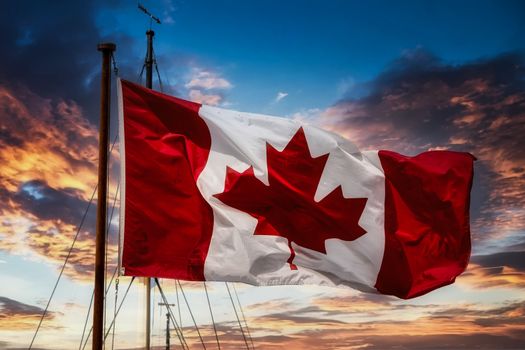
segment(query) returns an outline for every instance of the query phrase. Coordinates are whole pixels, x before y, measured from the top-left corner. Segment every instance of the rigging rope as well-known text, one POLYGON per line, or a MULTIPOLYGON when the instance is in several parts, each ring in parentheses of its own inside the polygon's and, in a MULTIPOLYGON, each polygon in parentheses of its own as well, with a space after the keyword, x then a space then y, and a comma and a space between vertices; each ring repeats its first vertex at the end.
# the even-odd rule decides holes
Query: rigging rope
POLYGON ((82 217, 81 221, 78 227, 71 246, 68 252, 59 274, 56 282, 52 290, 52 292, 49 298, 46 306, 39 321, 37 328, 33 336, 30 344, 28 350, 32 349, 32 347, 42 323, 58 285, 64 271, 67 263, 70 257, 79 234, 82 227, 87 216, 87 214, 91 205, 96 192, 99 185, 96 185, 94 190, 82 217))
MULTIPOLYGON (((85 332, 89 318, 91 310, 91 308, 94 298, 94 290, 93 290, 91 298, 90 304, 84 325, 84 329, 82 335, 79 347, 79 350, 81 350, 84 338, 85 332)), ((118 265, 114 270, 109 284, 108 287, 105 292, 106 297, 109 291, 109 288, 111 288, 112 284, 118 268, 118 265)))
MULTIPOLYGON (((136 277, 132 277, 120 304, 117 310, 117 316, 127 296, 129 291, 132 284, 136 277)), ((92 333, 93 327, 91 327, 86 339, 82 348, 82 350, 84 350, 92 333)), ((109 329, 105 334, 103 341, 105 342, 106 339, 109 334, 109 329)), ((109 327, 110 331, 113 324, 114 326, 115 319, 113 319, 109 327)))
POLYGON ((165 304, 169 314, 172 321, 175 326, 176 333, 179 340, 183 349, 189 349, 184 336, 182 332, 182 323, 179 327, 179 323, 176 320, 174 316, 168 301, 157 278, 155 278, 155 280, 164 303, 165 304))
POLYGON ((142 85, 142 79, 145 68, 147 64, 147 52, 148 52, 146 49, 146 54, 144 60, 144 62, 139 74, 138 83, 142 85))
MULTIPOLYGON (((118 276, 115 282, 115 295, 114 306, 113 319, 116 320, 117 314, 118 293, 119 280, 118 276)), ((112 330, 112 341, 111 348, 112 350, 114 349, 115 331, 116 327, 116 323, 115 323, 112 330)))
POLYGON ((119 69, 117 65, 114 52, 112 52, 111 55, 112 62, 114 74, 118 77, 119 75, 119 69))
MULTIPOLYGON (((79 350, 81 350, 85 332, 89 318, 91 310, 91 308, 94 298, 94 290, 93 290, 90 303, 90 307, 88 309, 88 313, 87 313, 81 340, 79 348, 79 350)), ((118 266, 117 265, 113 271, 112 277, 109 284, 107 289, 105 291, 105 297, 106 297, 111 287, 117 271, 118 270, 118 266)))
POLYGON ((104 336, 104 343, 107 338, 112 327, 114 327, 116 319, 129 291, 132 284, 135 279, 135 276, 133 276, 128 286, 120 304, 116 312, 115 318, 112 321, 107 331, 104 336))
POLYGON ((237 302, 239 306, 244 323, 247 331, 250 342, 252 346, 252 349, 255 349, 253 341, 249 327, 243 310, 242 305, 240 302, 240 300, 236 289, 235 284, 231 285, 233 286, 234 293, 236 297, 237 302))
POLYGON ((250 350, 246 336, 239 317, 237 312, 235 304, 231 294, 229 286, 227 282, 225 282, 230 299, 236 316, 242 335, 246 346, 246 349, 250 350))
POLYGON ((155 53, 152 47, 152 53, 153 61, 157 75, 159 83, 160 90, 163 94, 164 92, 163 85, 160 73, 158 67, 156 58, 155 53))
POLYGON ((182 296, 183 294, 183 299, 184 299, 191 317, 196 329, 202 345, 205 350, 206 348, 206 347, 203 339, 200 332, 199 327, 198 327, 192 311, 189 304, 182 286, 180 283, 180 281, 177 281, 181 290, 182 296))
POLYGON ((179 320, 179 321, 182 326, 182 320, 181 309, 179 301, 179 294, 177 280, 174 280, 175 284, 176 292, 177 305, 179 320))
POLYGON ((217 344, 219 350, 221 349, 217 331, 216 325, 213 314, 209 296, 207 287, 206 282, 205 280, 203 283, 207 300, 212 321, 214 331, 217 344))
POLYGON ((81 350, 84 338, 86 327, 87 329, 87 323, 88 323, 92 305, 93 304, 94 296, 94 290, 93 290, 88 310, 83 328, 82 334, 79 347, 79 350, 81 350))
MULTIPOLYGON (((114 210, 116 206, 116 202, 120 188, 120 181, 117 181, 117 184, 111 210, 110 218, 107 224, 107 235, 109 238, 109 232, 111 223, 113 219, 114 210)), ((114 318, 116 318, 116 307, 118 300, 118 292, 119 276, 115 281, 115 291, 114 314, 114 318)), ((114 280, 115 274, 118 269, 119 264, 119 260, 118 260, 112 276, 110 283, 114 280)), ((113 327, 112 346, 112 350, 114 347, 114 339, 115 327, 113 327)), ((109 285, 106 290, 105 299, 110 287, 109 285)), ((107 276, 107 259, 106 261, 106 278, 107 276)), ((104 324, 105 326, 106 319, 104 319, 104 324)), ((107 258, 107 251, 106 256, 107 258)))

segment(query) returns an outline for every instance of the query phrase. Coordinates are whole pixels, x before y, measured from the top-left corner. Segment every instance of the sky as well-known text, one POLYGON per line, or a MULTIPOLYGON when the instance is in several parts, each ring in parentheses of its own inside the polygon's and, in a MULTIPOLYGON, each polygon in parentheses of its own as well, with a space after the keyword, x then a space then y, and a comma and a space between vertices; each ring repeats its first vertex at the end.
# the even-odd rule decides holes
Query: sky
MULTIPOLYGON (((161 81, 154 79, 154 88, 186 99, 230 109, 276 115, 313 124, 348 137, 362 149, 388 149, 411 156, 435 148, 470 152, 477 158, 471 204, 472 259, 466 271, 453 284, 409 301, 346 289, 318 287, 254 287, 238 284, 228 286, 236 291, 256 349, 472 349, 517 349, 525 347, 525 116, 525 2, 519 1, 206 1, 144 0, 142 4, 161 19, 162 25, 153 24, 156 56, 161 81)), ((0 15, 0 290, 0 349, 26 349, 29 345, 90 200, 97 180, 100 56, 96 44, 108 40, 117 43, 115 61, 121 77, 138 83, 145 54, 145 32, 151 24, 133 0, 85 1, 16 1, 3 3, 0 15)), ((34 344, 33 349, 82 349, 90 324, 82 335, 92 292, 96 201, 90 207, 34 344)), ((119 154, 115 145, 110 160, 110 208, 116 207, 109 227, 107 324, 108 328, 117 304, 125 300, 109 338, 117 349, 140 348, 143 337, 144 286, 135 280, 123 300, 130 281, 127 277, 109 285, 117 254, 118 200, 112 201, 117 193, 119 154)), ((238 349, 245 344, 237 320, 224 282, 207 284, 222 349, 238 349)), ((182 282, 182 287, 208 349, 217 348, 203 284, 182 282)), ((173 281, 161 281, 169 301, 181 306, 173 308, 192 348, 199 348, 199 340, 179 286, 173 281)), ((153 313, 153 344, 160 349, 164 343, 165 309, 156 306, 153 313)), ((111 140, 116 138, 116 113, 112 113, 111 140)), ((162 301, 157 289, 153 290, 154 304, 162 301)), ((172 343, 178 344, 173 330, 172 343)))

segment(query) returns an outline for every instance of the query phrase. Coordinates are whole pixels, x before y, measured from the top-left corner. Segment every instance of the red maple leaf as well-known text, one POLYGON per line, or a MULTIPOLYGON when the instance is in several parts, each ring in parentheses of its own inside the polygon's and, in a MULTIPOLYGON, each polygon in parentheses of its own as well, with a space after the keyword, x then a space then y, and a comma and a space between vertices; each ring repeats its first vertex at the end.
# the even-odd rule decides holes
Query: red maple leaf
POLYGON ((214 195, 225 204, 249 214, 258 220, 254 235, 272 235, 286 238, 291 252, 288 262, 293 270, 297 268, 292 262, 295 254, 290 242, 326 254, 325 239, 336 238, 347 241, 355 240, 367 232, 357 224, 366 204, 367 198, 344 198, 340 185, 318 203, 314 199, 319 181, 328 158, 328 154, 313 158, 310 154, 304 131, 300 128, 281 153, 267 143, 267 154, 269 187, 256 178, 252 167, 241 173, 227 167, 224 193, 214 195))

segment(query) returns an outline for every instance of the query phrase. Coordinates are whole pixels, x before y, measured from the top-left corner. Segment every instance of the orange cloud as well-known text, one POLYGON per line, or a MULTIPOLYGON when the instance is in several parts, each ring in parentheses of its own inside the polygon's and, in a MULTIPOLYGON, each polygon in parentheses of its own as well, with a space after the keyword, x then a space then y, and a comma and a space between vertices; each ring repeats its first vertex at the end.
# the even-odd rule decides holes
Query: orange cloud
POLYGON ((470 264, 466 272, 457 278, 456 283, 472 289, 499 287, 513 288, 520 289, 525 288, 525 272, 507 266, 491 267, 484 267, 474 264, 470 264))
POLYGON ((60 101, 56 103, 39 97, 28 91, 20 91, 16 93, 4 86, 0 86, 0 113, 3 121, 2 128, 4 133, 9 133, 9 138, 3 140, 0 150, 0 162, 1 166, 0 183, 7 190, 13 192, 17 190, 21 183, 32 180, 40 179, 57 189, 70 188, 79 190, 84 199, 88 198, 96 182, 96 168, 95 164, 98 154, 97 130, 83 117, 81 108, 74 102, 60 101))
MULTIPOLYGON (((25 304, 6 297, 0 297, 0 320, 2 331, 13 330, 33 330, 38 323, 44 310, 35 306, 25 304)), ((47 327, 55 328, 58 325, 54 321, 57 313, 51 312, 47 312, 45 318, 47 327)))

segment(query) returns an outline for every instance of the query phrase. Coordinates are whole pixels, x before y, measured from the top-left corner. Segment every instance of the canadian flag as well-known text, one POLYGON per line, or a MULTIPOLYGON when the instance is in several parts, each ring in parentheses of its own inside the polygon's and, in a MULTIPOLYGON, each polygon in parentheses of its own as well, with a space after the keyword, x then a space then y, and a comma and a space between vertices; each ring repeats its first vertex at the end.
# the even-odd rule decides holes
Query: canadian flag
POLYGON ((123 250, 121 265, 125 275, 158 277, 200 281, 237 281, 257 285, 301 284, 344 285, 362 290, 411 298, 451 283, 467 266, 470 254, 469 199, 473 173, 473 158, 470 154, 446 151, 432 151, 409 157, 388 151, 361 151, 349 141, 335 134, 288 119, 234 111, 193 103, 153 91, 121 79, 119 86, 122 183, 120 224, 123 250))

